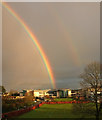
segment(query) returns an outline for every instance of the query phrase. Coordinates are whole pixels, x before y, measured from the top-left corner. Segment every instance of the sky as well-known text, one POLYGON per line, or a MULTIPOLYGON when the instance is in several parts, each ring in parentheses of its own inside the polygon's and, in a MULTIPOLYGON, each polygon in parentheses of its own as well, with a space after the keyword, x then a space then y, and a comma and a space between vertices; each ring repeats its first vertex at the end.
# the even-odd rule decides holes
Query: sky
MULTIPOLYGON (((72 89, 81 88, 79 83, 81 80, 79 76, 83 71, 86 65, 94 61, 100 61, 100 3, 37 3, 23 2, 11 3, 7 3, 25 22, 29 27, 33 33, 36 37, 43 49, 50 63, 53 74, 55 79, 56 87, 59 88, 68 88, 72 89)), ((2 46, 2 82, 7 90, 14 89, 18 90, 27 89, 41 89, 54 88, 50 80, 49 81, 48 73, 40 55, 39 56, 39 52, 27 34, 24 29, 14 17, 3 7, 2 11, 2 39, 3 37, 2 46)))

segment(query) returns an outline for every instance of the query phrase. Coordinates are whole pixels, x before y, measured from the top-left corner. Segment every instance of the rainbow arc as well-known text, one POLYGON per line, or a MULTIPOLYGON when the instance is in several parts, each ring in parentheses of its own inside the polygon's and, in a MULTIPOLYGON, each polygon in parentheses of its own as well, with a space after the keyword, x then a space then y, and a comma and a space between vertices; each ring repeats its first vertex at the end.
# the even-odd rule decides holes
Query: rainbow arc
POLYGON ((40 55, 42 59, 48 73, 49 77, 50 80, 53 87, 54 88, 56 88, 55 80, 54 77, 51 67, 50 63, 45 53, 37 39, 35 35, 34 34, 27 25, 24 21, 24 20, 20 18, 16 12, 5 2, 3 2, 3 7, 6 8, 6 9, 19 23, 24 29, 25 31, 28 35, 32 41, 33 43, 36 47, 39 52, 40 55))

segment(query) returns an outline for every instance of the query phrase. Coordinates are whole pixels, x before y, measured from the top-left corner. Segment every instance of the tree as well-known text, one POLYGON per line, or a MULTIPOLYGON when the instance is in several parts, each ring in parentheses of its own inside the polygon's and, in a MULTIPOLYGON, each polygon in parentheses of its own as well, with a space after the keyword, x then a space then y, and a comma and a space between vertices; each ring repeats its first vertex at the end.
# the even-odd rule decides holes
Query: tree
POLYGON ((2 94, 6 93, 6 90, 4 86, 0 86, 0 91, 2 91, 2 94))
POLYGON ((100 72, 101 70, 100 63, 96 62, 94 62, 86 66, 86 69, 85 67, 84 72, 79 76, 83 79, 81 83, 80 82, 81 85, 81 87, 82 85, 84 89, 89 90, 93 93, 93 98, 95 105, 96 111, 95 109, 96 113, 95 111, 96 115, 95 113, 96 117, 96 120, 99 120, 99 115, 101 110, 102 104, 100 103, 99 105, 98 100, 98 93, 102 88, 102 81, 100 72))

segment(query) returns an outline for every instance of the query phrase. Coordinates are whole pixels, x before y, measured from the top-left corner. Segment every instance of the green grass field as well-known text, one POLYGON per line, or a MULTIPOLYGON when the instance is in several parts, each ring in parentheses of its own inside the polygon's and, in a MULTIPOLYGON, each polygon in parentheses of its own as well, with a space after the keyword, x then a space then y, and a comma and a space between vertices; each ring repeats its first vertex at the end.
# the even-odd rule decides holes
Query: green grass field
POLYGON ((75 114, 72 110, 73 104, 45 104, 41 106, 41 107, 29 112, 22 115, 17 118, 94 118, 94 116, 90 115, 92 116, 88 115, 84 114, 85 115, 81 114, 75 114))
POLYGON ((72 101, 74 99, 70 98, 55 98, 54 101, 72 101))

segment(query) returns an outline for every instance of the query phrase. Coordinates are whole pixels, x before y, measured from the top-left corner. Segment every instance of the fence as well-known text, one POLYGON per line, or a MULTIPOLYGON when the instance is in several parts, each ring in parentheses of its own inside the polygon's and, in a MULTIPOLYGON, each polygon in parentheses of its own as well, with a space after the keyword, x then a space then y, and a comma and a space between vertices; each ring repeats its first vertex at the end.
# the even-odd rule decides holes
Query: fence
POLYGON ((71 103, 69 104, 76 103, 89 103, 89 101, 60 101, 58 102, 45 102, 42 104, 68 104, 71 103))
POLYGON ((18 116, 22 114, 30 111, 40 107, 42 104, 42 103, 39 104, 32 107, 30 107, 23 109, 18 110, 6 113, 3 113, 2 115, 2 119, 14 117, 12 116, 18 116))

